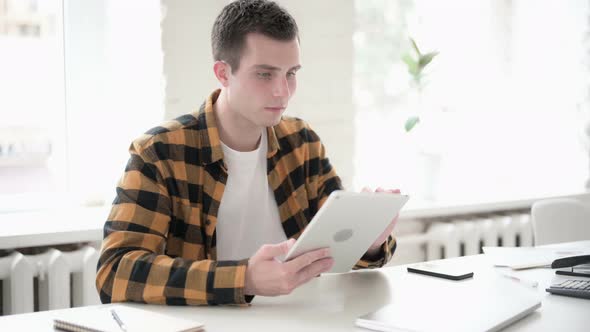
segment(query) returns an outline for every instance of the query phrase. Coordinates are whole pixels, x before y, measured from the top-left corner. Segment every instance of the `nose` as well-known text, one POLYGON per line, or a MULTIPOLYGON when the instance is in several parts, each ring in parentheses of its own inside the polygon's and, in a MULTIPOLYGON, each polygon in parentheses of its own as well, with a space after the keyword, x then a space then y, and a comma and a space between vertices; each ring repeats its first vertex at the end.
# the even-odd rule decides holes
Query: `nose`
POLYGON ((273 95, 277 97, 281 97, 285 96, 288 97, 290 96, 290 92, 289 85, 287 79, 288 78, 280 78, 282 79, 278 79, 273 88, 273 95))

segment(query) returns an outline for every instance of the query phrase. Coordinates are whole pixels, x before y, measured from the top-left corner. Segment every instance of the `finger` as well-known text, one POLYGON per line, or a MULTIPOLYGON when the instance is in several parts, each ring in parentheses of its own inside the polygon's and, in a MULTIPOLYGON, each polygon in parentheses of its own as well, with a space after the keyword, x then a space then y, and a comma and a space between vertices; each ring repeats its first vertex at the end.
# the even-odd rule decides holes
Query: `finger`
POLYGON ((397 214, 392 220, 385 230, 384 233, 391 233, 393 230, 398 220, 398 218, 399 214, 397 214))
POLYGON ((375 241, 373 244, 374 246, 378 244, 382 244, 387 238, 387 237, 393 233, 393 230, 397 222, 398 216, 397 214, 386 228, 375 241))
POLYGON ((335 261, 330 257, 328 258, 324 258, 320 260, 316 261, 308 266, 297 273, 296 286, 297 287, 307 282, 320 274, 329 271, 332 267, 335 261))
POLYGON ((393 193, 399 194, 401 193, 400 189, 390 189, 392 190, 387 190, 388 192, 393 193))
POLYGON ((386 241, 389 236, 393 234, 393 227, 392 225, 390 229, 389 227, 385 232, 381 234, 377 240, 373 243, 373 246, 380 246, 386 241))
POLYGON ((296 242, 296 239, 294 238, 290 238, 292 239, 287 240, 287 243, 289 250, 293 247, 296 242))
POLYGON ((372 192, 371 188, 369 187, 363 187, 361 191, 362 192, 372 192))
POLYGON ((294 239, 290 239, 277 244, 267 244, 262 246, 257 253, 260 257, 265 258, 274 258, 278 256, 286 255, 290 249, 293 245, 295 241, 294 239))
POLYGON ((384 192, 385 191, 382 187, 378 187, 375 191, 378 192, 384 192))
POLYGON ((329 248, 324 248, 322 249, 314 250, 301 255, 284 264, 286 268, 293 273, 296 273, 310 265, 314 263, 315 261, 329 257, 330 253, 329 248))
POLYGON ((395 225, 395 222, 392 222, 381 235, 379 241, 380 239, 379 243, 381 244, 391 235, 392 235, 395 225))

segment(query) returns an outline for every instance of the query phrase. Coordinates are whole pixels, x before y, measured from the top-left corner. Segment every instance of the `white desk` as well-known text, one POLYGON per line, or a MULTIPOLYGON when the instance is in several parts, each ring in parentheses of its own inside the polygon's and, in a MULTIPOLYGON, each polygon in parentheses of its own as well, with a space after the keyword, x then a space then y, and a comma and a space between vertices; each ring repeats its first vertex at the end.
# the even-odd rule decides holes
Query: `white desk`
MULTIPOLYGON (((424 284, 444 286, 454 282, 436 278, 407 273, 404 265, 372 271, 362 271, 340 275, 323 276, 312 281, 287 296, 272 298, 256 297, 251 307, 182 307, 130 304, 144 309, 203 322, 208 332, 217 331, 369 331, 354 326, 355 318, 393 301, 416 301, 416 298, 424 300, 438 295, 434 292, 424 293, 424 284)), ((550 269, 533 269, 514 273, 524 278, 539 281, 539 287, 535 290, 542 299, 542 307, 532 314, 508 327, 505 331, 587 331, 590 324, 590 300, 551 295, 545 291, 554 275, 554 271, 550 269)), ((0 317, 0 330, 52 331, 52 319, 57 311, 48 311, 35 313, 0 317)), ((483 255, 479 255, 445 260, 447 264, 467 264, 473 268, 475 278, 462 282, 466 288, 473 287, 486 278, 498 277, 495 270, 483 255)), ((561 247, 581 246, 590 247, 590 240, 569 244, 561 245, 561 247)), ((489 308, 482 308, 482 315, 495 307, 491 303, 489 308)), ((83 308, 66 309, 73 311, 89 309, 83 308)), ((450 304, 461 299, 449 299, 450 304)), ((477 317, 466 317, 466 319, 477 319, 477 317)))

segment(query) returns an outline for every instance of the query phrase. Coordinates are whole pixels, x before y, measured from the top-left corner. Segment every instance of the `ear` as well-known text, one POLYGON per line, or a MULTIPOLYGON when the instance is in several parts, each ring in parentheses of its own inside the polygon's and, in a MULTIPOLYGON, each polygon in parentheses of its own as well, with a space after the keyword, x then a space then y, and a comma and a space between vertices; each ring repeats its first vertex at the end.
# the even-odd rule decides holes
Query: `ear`
POLYGON ((229 84, 229 76, 231 72, 231 68, 230 65, 223 61, 216 61, 213 66, 214 73, 217 79, 222 85, 223 87, 227 87, 229 84))

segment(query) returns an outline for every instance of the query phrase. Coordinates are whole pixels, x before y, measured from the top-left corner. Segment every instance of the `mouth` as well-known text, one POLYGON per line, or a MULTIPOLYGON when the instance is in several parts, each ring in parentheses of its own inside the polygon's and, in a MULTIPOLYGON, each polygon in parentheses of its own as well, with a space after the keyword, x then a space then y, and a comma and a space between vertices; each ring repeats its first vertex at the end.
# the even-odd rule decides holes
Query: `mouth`
POLYGON ((285 110, 285 107, 265 107, 264 109, 271 112, 281 112, 285 110))

